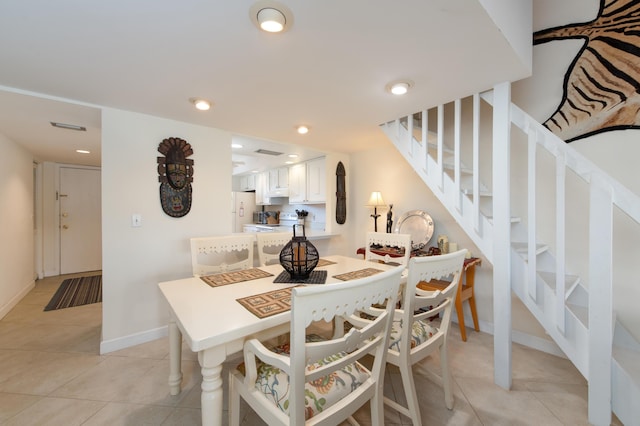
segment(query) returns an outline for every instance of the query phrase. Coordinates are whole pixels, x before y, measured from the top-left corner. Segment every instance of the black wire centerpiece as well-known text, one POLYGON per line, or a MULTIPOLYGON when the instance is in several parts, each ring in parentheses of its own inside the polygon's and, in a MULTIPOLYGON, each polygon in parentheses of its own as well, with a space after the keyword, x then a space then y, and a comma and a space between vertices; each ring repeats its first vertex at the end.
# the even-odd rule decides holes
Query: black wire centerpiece
POLYGON ((283 248, 280 253, 279 258, 280 263, 286 271, 290 274, 292 279, 307 279, 318 263, 319 259, 319 254, 316 248, 312 243, 308 241, 305 235, 305 229, 304 225, 293 225, 293 238, 283 248), (296 236, 296 226, 302 226, 302 236, 296 236))

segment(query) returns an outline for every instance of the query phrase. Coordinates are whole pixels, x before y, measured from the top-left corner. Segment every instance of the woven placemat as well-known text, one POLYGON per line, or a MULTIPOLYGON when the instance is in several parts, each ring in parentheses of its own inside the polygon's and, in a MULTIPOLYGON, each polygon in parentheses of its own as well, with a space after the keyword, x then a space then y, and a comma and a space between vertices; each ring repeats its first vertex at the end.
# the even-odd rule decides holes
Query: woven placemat
POLYGON ((325 284, 327 276, 327 271, 321 271, 313 270, 307 279, 296 279, 292 278, 290 274, 286 270, 279 274, 273 282, 276 283, 289 283, 312 284, 325 284))
POLYGON ((370 276, 384 271, 374 268, 366 268, 364 269, 358 270, 346 273, 335 275, 334 278, 345 281, 349 280, 353 280, 370 276))
POLYGON ((336 262, 321 258, 320 258, 317 263, 316 267, 320 267, 336 264, 336 262))
POLYGON ((291 306, 291 289, 294 287, 290 287, 264 293, 236 299, 239 303, 253 314, 259 318, 264 318, 283 312, 289 311, 291 306))
POLYGON ((257 268, 253 268, 251 269, 241 270, 205 276, 200 277, 204 282, 213 287, 221 286, 240 282, 253 280, 272 276, 273 274, 264 271, 257 268))

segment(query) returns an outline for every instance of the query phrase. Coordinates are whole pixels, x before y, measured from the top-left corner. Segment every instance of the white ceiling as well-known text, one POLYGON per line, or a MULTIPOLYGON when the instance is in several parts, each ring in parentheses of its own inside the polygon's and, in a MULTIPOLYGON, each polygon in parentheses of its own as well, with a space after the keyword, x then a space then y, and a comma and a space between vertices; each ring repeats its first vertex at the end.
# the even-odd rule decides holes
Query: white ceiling
POLYGON ((477 0, 405 0, 393 3, 387 0, 281 0, 294 14, 288 30, 280 35, 261 32, 254 26, 249 11, 255 0, 113 0, 106 2, 67 0, 24 0, 0 3, 0 132, 29 148, 38 160, 99 165, 100 106, 107 106, 227 130, 239 135, 296 145, 296 149, 310 148, 312 157, 317 150, 352 152, 387 144, 378 124, 490 87, 501 81, 513 81, 526 76, 528 72, 477 0), (385 91, 385 84, 405 77, 416 84, 404 97, 394 97, 385 91), (196 111, 188 100, 193 97, 209 98, 215 104, 209 112, 196 111), (52 128, 50 120, 87 126, 87 133, 52 128), (311 133, 301 136, 293 128, 299 124, 311 126, 311 133), (74 149, 87 147, 93 153, 82 157, 74 149))

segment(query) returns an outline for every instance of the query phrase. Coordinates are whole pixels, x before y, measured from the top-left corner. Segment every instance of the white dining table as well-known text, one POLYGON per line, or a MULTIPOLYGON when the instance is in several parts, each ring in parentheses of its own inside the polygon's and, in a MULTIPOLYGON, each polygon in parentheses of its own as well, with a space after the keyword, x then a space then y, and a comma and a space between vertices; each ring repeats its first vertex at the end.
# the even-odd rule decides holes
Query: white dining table
MULTIPOLYGON (((180 394, 182 377, 181 366, 181 347, 183 338, 192 351, 197 352, 202 375, 201 396, 202 425, 221 425, 223 409, 222 365, 228 356, 241 351, 246 340, 255 337, 263 340, 289 332, 290 310, 261 319, 240 304, 237 299, 297 285, 293 283, 289 284, 274 283, 275 278, 284 270, 280 264, 258 267, 272 276, 215 287, 210 286, 198 277, 194 277, 158 283, 159 287, 168 304, 171 317, 168 327, 170 349, 169 353, 170 363, 169 385, 171 395, 180 394)), ((322 256, 321 258, 336 263, 316 268, 316 270, 327 270, 326 284, 345 282, 334 276, 367 268, 375 268, 383 270, 397 267, 343 256, 322 256)))

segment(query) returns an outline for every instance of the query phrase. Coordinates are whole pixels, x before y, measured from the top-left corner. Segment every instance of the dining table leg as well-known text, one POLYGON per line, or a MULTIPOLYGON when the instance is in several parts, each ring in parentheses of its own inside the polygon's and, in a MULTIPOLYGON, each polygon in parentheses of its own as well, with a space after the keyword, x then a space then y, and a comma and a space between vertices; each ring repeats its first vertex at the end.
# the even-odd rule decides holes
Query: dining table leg
POLYGON ((222 365, 226 358, 226 351, 224 345, 203 350, 198 353, 198 359, 201 367, 202 379, 201 405, 202 423, 203 426, 218 426, 222 425, 223 404, 223 381, 221 375, 222 369, 222 365))
POLYGON ((169 379, 170 395, 178 395, 181 391, 182 373, 181 366, 182 334, 177 325, 175 319, 171 319, 168 326, 169 338, 169 379))

